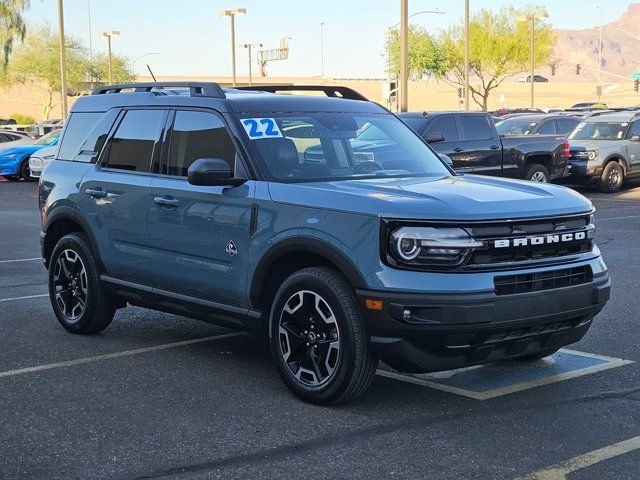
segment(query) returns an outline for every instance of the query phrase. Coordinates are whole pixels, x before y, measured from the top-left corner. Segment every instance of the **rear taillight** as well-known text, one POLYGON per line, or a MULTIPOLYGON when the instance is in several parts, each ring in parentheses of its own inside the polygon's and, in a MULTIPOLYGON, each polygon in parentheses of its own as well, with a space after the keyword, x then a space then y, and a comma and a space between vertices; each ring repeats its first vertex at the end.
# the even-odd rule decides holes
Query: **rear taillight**
POLYGON ((563 145, 563 156, 566 160, 567 159, 570 157, 570 143, 565 141, 563 145))

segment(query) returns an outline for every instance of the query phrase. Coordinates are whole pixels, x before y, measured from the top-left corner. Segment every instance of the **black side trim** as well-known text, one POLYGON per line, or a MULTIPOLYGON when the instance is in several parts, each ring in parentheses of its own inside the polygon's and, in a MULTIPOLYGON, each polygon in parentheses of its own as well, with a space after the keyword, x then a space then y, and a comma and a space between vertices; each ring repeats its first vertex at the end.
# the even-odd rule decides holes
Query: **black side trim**
POLYGON ((251 208, 250 226, 249 233, 250 238, 256 232, 257 228, 257 224, 259 209, 259 205, 254 203, 251 208))

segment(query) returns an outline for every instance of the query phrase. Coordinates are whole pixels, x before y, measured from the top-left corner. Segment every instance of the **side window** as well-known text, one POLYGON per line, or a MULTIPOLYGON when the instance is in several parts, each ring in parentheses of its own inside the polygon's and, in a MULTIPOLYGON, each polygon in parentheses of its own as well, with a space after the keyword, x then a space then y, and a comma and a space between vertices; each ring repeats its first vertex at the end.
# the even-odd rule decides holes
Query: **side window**
POLYGON ((544 122, 543 122, 541 126, 538 129, 537 134, 555 134, 554 122, 549 120, 544 122))
POLYGON ((428 127, 426 131, 425 136, 433 135, 439 133, 443 135, 446 142, 455 142, 459 140, 455 118, 452 116, 443 116, 435 119, 428 127))
POLYGON ((150 165, 166 115, 166 111, 156 110, 128 110, 110 141, 104 167, 139 172, 149 172, 150 165))
POLYGON ((220 158, 226 161, 234 172, 235 166, 236 148, 222 120, 214 114, 205 112, 191 111, 177 111, 171 133, 168 160, 168 175, 187 176, 189 166, 195 161, 201 158, 220 158))
POLYGON ((483 115, 461 115, 460 117, 462 125, 462 129, 465 135, 465 140, 468 141, 487 140, 493 138, 493 134, 488 122, 487 117, 483 115))
POLYGON ((558 134, 570 134, 575 128, 579 122, 573 119, 555 119, 556 125, 556 130, 558 134))
POLYGON ((79 151, 82 143, 89 133, 104 114, 102 113, 73 113, 69 118, 62 139, 58 155, 58 159, 68 160, 72 160, 79 151))
POLYGON ((631 138, 633 136, 640 136, 640 121, 635 121, 631 126, 627 138, 631 138))

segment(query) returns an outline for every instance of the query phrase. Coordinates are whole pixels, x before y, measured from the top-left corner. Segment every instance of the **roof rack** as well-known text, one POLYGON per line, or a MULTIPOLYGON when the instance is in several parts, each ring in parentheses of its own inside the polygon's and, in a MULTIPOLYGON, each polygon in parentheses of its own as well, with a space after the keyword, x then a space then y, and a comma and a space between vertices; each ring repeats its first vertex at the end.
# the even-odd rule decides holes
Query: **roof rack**
POLYGON ((353 100, 368 101, 367 98, 352 88, 341 86, 313 85, 254 85, 252 86, 247 86, 233 87, 237 90, 250 90, 267 92, 272 93, 294 91, 317 91, 325 93, 326 96, 353 100))
POLYGON ((137 92, 149 92, 154 89, 179 88, 188 88, 192 97, 204 97, 225 98, 226 96, 219 84, 211 82, 185 82, 178 81, 174 82, 158 82, 128 83, 112 85, 96 88, 91 95, 95 95, 121 93, 121 91, 131 89, 137 92))

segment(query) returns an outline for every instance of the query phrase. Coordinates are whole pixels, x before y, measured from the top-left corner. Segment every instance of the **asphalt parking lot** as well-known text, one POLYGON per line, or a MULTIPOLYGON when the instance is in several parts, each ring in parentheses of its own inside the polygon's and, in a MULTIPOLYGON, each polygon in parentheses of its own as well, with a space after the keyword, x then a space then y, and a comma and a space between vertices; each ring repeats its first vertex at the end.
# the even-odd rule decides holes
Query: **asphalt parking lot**
MULTIPOLYGON (((427 381, 412 381, 383 374, 377 376, 370 390, 359 401, 335 408, 316 407, 296 400, 279 380, 265 344, 259 339, 181 317, 133 308, 119 311, 112 325, 99 335, 84 338, 66 333, 54 319, 46 292, 46 273, 39 259, 39 214, 36 208, 36 184, 2 182, 0 190, 0 478, 76 479, 201 478, 356 478, 511 479, 521 477, 547 479, 637 479, 640 463, 640 331, 637 326, 640 319, 640 185, 636 182, 615 196, 583 191, 597 205, 597 237, 613 280, 612 300, 584 339, 571 350, 613 359, 612 368, 590 370, 587 375, 557 375, 552 383, 536 381, 491 398, 478 399, 434 387, 427 381)), ((543 360, 535 366, 513 364, 497 369, 490 378, 519 385, 528 368, 546 369, 556 360, 543 360)))

